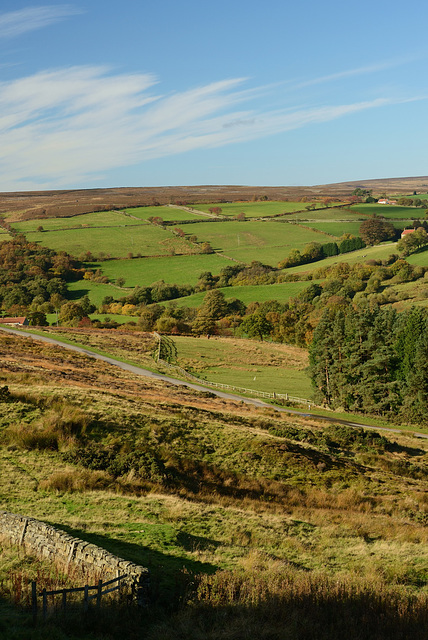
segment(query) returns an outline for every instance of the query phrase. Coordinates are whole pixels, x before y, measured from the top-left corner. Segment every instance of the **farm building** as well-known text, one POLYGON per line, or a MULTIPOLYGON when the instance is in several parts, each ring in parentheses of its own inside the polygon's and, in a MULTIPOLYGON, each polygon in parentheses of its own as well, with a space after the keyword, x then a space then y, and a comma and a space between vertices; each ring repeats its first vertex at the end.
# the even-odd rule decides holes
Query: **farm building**
POLYGON ((25 317, 6 317, 4 318, 0 318, 0 324, 4 325, 13 326, 28 326, 29 322, 27 318, 25 317))
POLYGON ((401 238, 402 238, 408 235, 413 233, 416 230, 413 228, 411 229, 404 229, 401 234, 401 238))
POLYGON ((392 205, 397 205, 397 201, 395 200, 384 199, 380 199, 376 202, 379 204, 392 205))

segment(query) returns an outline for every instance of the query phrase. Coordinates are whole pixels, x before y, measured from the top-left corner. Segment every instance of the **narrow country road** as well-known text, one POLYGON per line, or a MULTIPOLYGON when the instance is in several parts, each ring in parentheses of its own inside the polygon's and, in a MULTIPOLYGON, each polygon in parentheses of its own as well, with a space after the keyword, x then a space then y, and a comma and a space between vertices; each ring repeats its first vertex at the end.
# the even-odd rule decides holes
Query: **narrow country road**
MULTIPOLYGON (((138 366, 125 363, 110 357, 101 355, 92 351, 76 345, 67 344, 50 337, 36 335, 29 332, 0 327, 0 330, 18 336, 29 338, 62 347, 66 349, 74 351, 105 362, 137 375, 164 381, 179 386, 184 386, 197 391, 209 392, 221 398, 251 405, 262 408, 274 409, 276 411, 315 419, 337 424, 341 424, 353 427, 371 428, 376 430, 400 433, 402 429, 394 428, 388 428, 348 421, 342 419, 305 412, 277 406, 255 399, 245 397, 216 390, 196 384, 180 380, 151 371, 138 366)), ((418 433, 414 433, 415 437, 428 438, 428 434, 418 433)))

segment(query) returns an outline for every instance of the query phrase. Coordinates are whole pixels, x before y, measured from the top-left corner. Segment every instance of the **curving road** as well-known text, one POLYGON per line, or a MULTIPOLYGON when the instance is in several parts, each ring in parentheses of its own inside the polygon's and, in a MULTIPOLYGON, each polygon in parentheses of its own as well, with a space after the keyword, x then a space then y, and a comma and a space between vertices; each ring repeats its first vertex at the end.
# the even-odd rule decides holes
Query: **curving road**
MULTIPOLYGON (((50 337, 36 335, 29 332, 2 327, 0 327, 0 330, 15 335, 29 338, 62 347, 69 350, 84 354, 95 359, 103 361, 137 375, 164 381, 179 386, 184 386, 197 391, 209 392, 221 398, 256 406, 256 407, 273 409, 279 412, 317 419, 330 423, 341 424, 353 427, 369 428, 384 431, 399 433, 403 430, 396 428, 388 428, 358 423, 332 417, 305 412, 277 406, 258 400, 224 392, 200 385, 176 379, 162 374, 156 373, 138 366, 125 363, 110 357, 101 355, 79 346, 65 343, 50 337)), ((428 434, 418 433, 414 433, 415 436, 421 438, 428 438, 428 434)))

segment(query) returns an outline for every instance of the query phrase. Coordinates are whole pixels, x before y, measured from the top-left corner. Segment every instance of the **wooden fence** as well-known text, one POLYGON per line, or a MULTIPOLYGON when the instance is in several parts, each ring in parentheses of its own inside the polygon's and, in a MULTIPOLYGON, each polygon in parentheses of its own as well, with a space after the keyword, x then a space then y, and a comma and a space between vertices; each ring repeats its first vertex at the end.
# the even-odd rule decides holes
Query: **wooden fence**
MULTIPOLYGON (((162 340, 165 340, 165 337, 154 331, 154 335, 159 339, 159 349, 157 353, 157 362, 160 363, 167 368, 176 372, 182 376, 200 385, 213 387, 222 390, 249 395, 266 399, 281 400, 288 402, 306 405, 310 409, 314 405, 313 401, 306 399, 292 396, 288 394, 284 394, 273 392, 267 392, 250 389, 227 384, 214 382, 201 379, 191 374, 181 367, 170 363, 160 357, 162 340)), ((172 339, 168 338, 168 342, 172 339)))
POLYGON ((79 592, 83 593, 83 598, 82 602, 84 611, 88 610, 90 601, 96 599, 96 608, 100 610, 102 597, 112 592, 121 590, 121 580, 127 577, 127 573, 105 582, 99 580, 97 585, 92 586, 86 585, 82 587, 60 589, 48 591, 44 588, 40 593, 37 593, 37 585, 36 581, 32 581, 32 594, 31 601, 33 620, 36 621, 38 613, 38 598, 42 597, 42 609, 43 619, 46 619, 48 611, 48 596, 61 596, 61 609, 64 614, 67 610, 67 607, 70 607, 71 603, 67 596, 79 592), (117 582, 116 585, 106 590, 103 589, 117 582), (90 594, 91 591, 97 591, 93 594, 90 594))

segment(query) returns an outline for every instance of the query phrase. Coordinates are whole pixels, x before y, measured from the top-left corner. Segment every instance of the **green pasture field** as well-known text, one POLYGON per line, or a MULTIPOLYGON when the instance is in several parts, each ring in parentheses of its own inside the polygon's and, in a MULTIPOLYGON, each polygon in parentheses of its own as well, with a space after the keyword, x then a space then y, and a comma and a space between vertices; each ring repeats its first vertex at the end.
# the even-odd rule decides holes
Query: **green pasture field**
MULTIPOLYGON (((327 235, 334 236, 329 240, 333 241, 339 238, 346 233, 349 233, 355 236, 359 236, 359 230, 362 223, 361 221, 357 222, 350 221, 314 222, 299 223, 308 228, 317 230, 327 235)), ((322 243, 329 241, 324 239, 319 241, 322 243)))
POLYGON ((422 199, 420 200, 428 199, 428 193, 418 193, 415 195, 406 195, 400 194, 393 196, 389 197, 398 200, 399 198, 414 199, 422 199))
MULTIPOLYGON (((407 257, 406 256, 406 261, 413 265, 424 266, 428 266, 428 248, 424 246, 423 250, 422 250, 417 253, 412 254, 407 257)), ((428 282, 426 286, 428 287, 428 282)))
POLYGON ((372 259, 377 260, 387 259, 392 254, 396 254, 397 253, 395 241, 370 247, 366 247, 359 250, 323 259, 323 260, 309 264, 296 266, 284 270, 284 273, 288 274, 297 273, 309 273, 320 267, 329 266, 340 263, 347 263, 351 264, 362 263, 372 259))
POLYGON ((209 339, 178 336, 173 338, 177 348, 178 364, 203 380, 217 382, 267 392, 284 393, 311 400, 313 392, 310 380, 305 371, 308 363, 307 352, 302 349, 274 343, 214 337, 209 339))
MULTIPOLYGON (((355 222, 347 221, 341 222, 313 222, 300 223, 308 227, 339 238, 344 234, 349 233, 355 236, 360 236, 360 229, 362 221, 355 222)), ((391 221, 394 227, 401 230, 406 226, 406 221, 391 219, 391 221)))
POLYGON ((310 242, 329 242, 329 237, 323 234, 317 233, 293 224, 286 224, 274 221, 258 221, 238 222, 205 223, 198 224, 198 238, 205 241, 209 241, 215 250, 222 251, 225 255, 246 263, 256 260, 274 266, 281 260, 287 256, 292 249, 296 248, 300 249, 310 242))
POLYGON ((234 216, 244 212, 247 217, 260 217, 276 215, 287 212, 301 211, 305 211, 305 207, 311 203, 297 202, 267 201, 265 202, 241 202, 225 203, 195 204, 191 207, 204 212, 209 212, 209 208, 218 207, 222 208, 222 215, 234 216))
POLYGON ((337 208, 333 208, 293 213, 280 220, 296 222, 305 222, 309 221, 320 222, 348 221, 354 222, 359 220, 362 221, 367 217, 357 212, 354 212, 348 208, 337 208))
POLYGON ((112 282, 119 277, 125 278, 125 287, 148 286, 162 279, 168 283, 195 285, 202 272, 209 271, 216 275, 226 266, 232 264, 231 261, 217 254, 197 254, 193 255, 170 256, 151 258, 138 258, 106 261, 92 264, 93 268, 99 268, 112 282))
POLYGON ((127 294, 130 290, 126 288, 121 288, 112 284, 106 284, 96 283, 89 280, 79 280, 79 281, 68 283, 67 287, 68 291, 68 298, 72 300, 78 300, 87 294, 93 304, 95 304, 98 308, 105 296, 111 296, 117 299, 127 294))
POLYGON ((165 221, 177 221, 177 222, 185 220, 200 219, 202 216, 189 212, 171 207, 153 206, 149 207, 141 207, 124 209, 125 212, 131 216, 135 217, 142 220, 147 220, 151 217, 160 217, 165 221))
POLYGON ((113 211, 96 212, 69 217, 42 219, 31 220, 13 223, 13 228, 21 233, 25 233, 35 232, 39 226, 43 227, 44 231, 55 231, 65 229, 67 230, 76 228, 97 227, 120 227, 139 224, 144 224, 119 212, 113 211))
MULTIPOLYGON (((133 316, 113 314, 102 314, 94 313, 89 316, 91 320, 99 320, 104 322, 107 317, 112 321, 116 322, 120 324, 124 324, 130 322, 135 322, 139 319, 133 316)), ((46 314, 46 318, 50 326, 55 326, 57 318, 55 313, 53 314, 46 314)))
MULTIPOLYGON (((271 300, 277 300, 281 302, 286 302, 292 297, 296 296, 309 286, 310 282, 304 281, 289 282, 266 285, 251 285, 224 287, 219 289, 224 295, 227 301, 233 298, 237 298, 247 305, 253 302, 263 302, 271 300)), ((172 302, 180 306, 184 306, 192 308, 200 306, 206 294, 206 290, 189 296, 180 298, 172 302)), ((162 304, 168 305, 168 301, 162 304)), ((313 280, 312 282, 318 282, 317 280, 313 280)))
POLYGON ((102 252, 109 254, 113 257, 124 257, 131 253, 135 254, 148 255, 170 254, 174 251, 178 253, 191 253, 196 251, 195 247, 186 240, 172 234, 170 230, 146 224, 141 224, 134 226, 125 226, 119 229, 110 227, 73 229, 65 231, 59 231, 27 233, 27 239, 41 244, 57 251, 63 250, 73 255, 78 255, 89 250, 95 254, 102 252))
POLYGON ((417 218, 420 216, 424 217, 425 213, 425 210, 409 207, 394 205, 380 205, 375 203, 373 204, 358 204, 352 205, 352 209, 361 214, 371 215, 376 214, 386 218, 409 219, 417 218))

